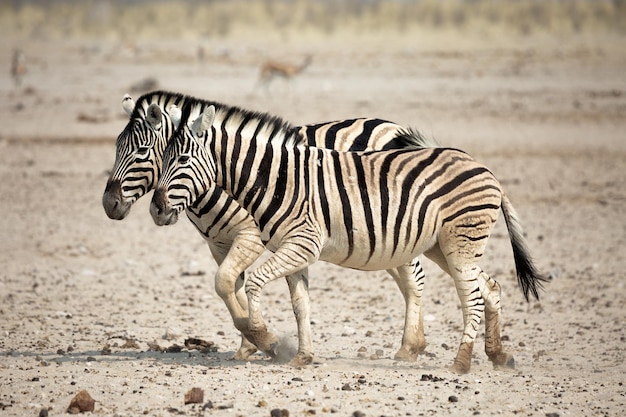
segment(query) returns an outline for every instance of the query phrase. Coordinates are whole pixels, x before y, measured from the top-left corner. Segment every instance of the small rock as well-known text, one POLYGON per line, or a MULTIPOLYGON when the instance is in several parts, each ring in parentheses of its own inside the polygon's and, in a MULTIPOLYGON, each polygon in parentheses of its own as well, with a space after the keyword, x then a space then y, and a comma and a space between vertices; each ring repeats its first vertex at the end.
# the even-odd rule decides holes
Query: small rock
POLYGON ((354 413, 353 411, 352 417, 365 417, 366 415, 366 414, 360 411, 355 411, 354 413))
POLYGON ((198 350, 204 353, 216 352, 217 348, 214 342, 210 341, 206 341, 202 339, 196 338, 187 338, 184 343, 185 347, 189 350, 198 350))
POLYGON ((45 407, 40 410, 38 417, 48 417, 49 408, 45 407))
POLYGON ((166 348, 166 352, 169 353, 178 353, 182 351, 182 347, 176 344, 174 344, 166 348))
POLYGON ((354 389, 349 385, 351 384, 348 383, 344 384, 341 388, 342 391, 351 391, 354 389))
POLYGON ((164 337, 167 340, 174 340, 182 336, 182 332, 180 329, 173 327, 169 327, 166 331, 164 337))
POLYGON ((147 342, 149 349, 149 350, 159 352, 164 352, 166 349, 160 346, 158 343, 154 342, 147 342))
POLYGON ((213 409, 214 407, 212 401, 209 400, 203 405, 202 410, 213 409))
POLYGON ((266 401, 262 399, 263 400, 261 400, 257 403, 257 407, 261 408, 265 407, 269 406, 268 405, 267 401, 266 401))
POLYGON ((289 417, 289 411, 286 409, 280 409, 276 408, 271 410, 270 415, 272 417, 289 417))
POLYGON ((87 391, 81 389, 71 401, 67 411, 70 414, 75 414, 87 412, 93 412, 95 407, 95 401, 90 395, 87 391))
POLYGON ((546 413, 546 417, 560 417, 560 415, 558 413, 554 412, 550 413, 546 413))
POLYGON ((356 334, 356 330, 352 327, 348 326, 344 326, 342 334, 342 336, 350 336, 356 334))
POLYGON ((184 399, 184 404, 199 404, 203 402, 204 392, 202 389, 195 387, 189 391, 185 394, 184 399))
POLYGON ((458 397, 454 395, 452 395, 448 397, 448 401, 454 403, 458 402, 458 397))
POLYGON ((135 340, 131 338, 126 338, 124 344, 121 345, 120 348, 125 349, 139 349, 140 347, 136 341, 137 340, 135 340))

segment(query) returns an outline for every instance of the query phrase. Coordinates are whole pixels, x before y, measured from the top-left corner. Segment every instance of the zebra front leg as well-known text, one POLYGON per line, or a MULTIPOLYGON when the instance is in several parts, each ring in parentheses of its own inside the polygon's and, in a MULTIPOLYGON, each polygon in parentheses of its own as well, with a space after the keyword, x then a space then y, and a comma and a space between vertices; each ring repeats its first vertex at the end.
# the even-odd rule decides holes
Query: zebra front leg
MULTIPOLYGON (((273 335, 267 331, 267 327, 260 312, 260 295, 263 288, 267 283, 280 277, 294 275, 315 261, 319 256, 319 250, 303 251, 303 245, 284 243, 273 255, 262 264, 250 275, 246 281, 246 293, 248 298, 249 320, 250 335, 256 346, 261 350, 272 357, 276 357, 278 345, 278 339, 273 335)), ((308 292, 306 298, 308 301, 308 292)))
POLYGON ((500 315, 501 311, 500 296, 501 290, 499 284, 485 273, 481 272, 478 279, 481 293, 485 303, 485 352, 489 358, 496 367, 503 367, 514 368, 515 364, 514 357, 503 350, 501 341, 500 328, 500 315))
POLYGON ((401 346, 394 358, 397 360, 410 361, 416 361, 418 354, 422 353, 425 349, 426 344, 424 335, 423 318, 423 312, 421 306, 421 299, 423 291, 425 275, 418 258, 415 258, 410 264, 404 265, 395 269, 386 270, 394 279, 404 297, 405 303, 405 320, 403 337, 401 346))
POLYGON ((308 269, 306 268, 297 274, 287 277, 293 310, 296 318, 298 331, 298 351, 296 355, 290 363, 292 366, 299 367, 310 364, 313 360, 311 332, 310 305, 310 301, 308 287, 308 269))
POLYGON ((233 357, 234 360, 245 360, 257 350, 249 335, 248 305, 244 290, 244 271, 263 253, 265 249, 260 240, 254 233, 250 236, 244 233, 239 233, 224 256, 224 247, 213 244, 209 244, 212 253, 219 265, 215 278, 215 287, 216 291, 225 304, 232 318, 234 325, 242 334, 241 345, 233 357))

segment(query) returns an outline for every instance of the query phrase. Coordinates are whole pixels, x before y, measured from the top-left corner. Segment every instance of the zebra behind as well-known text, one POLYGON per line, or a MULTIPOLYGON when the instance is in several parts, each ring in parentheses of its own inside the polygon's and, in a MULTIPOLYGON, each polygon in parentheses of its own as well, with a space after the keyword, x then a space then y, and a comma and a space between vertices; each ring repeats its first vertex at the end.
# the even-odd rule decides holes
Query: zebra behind
MULTIPOLYGON (((176 124, 175 120, 185 103, 196 101, 193 97, 160 91, 144 94, 136 103, 127 94, 121 103, 131 118, 116 142, 116 159, 103 196, 103 205, 109 218, 121 220, 127 216, 134 202, 154 187, 161 171, 163 149, 176 124)), ((235 325, 242 333, 242 344, 234 358, 244 360, 258 349, 247 339, 247 299, 243 291, 243 272, 264 250, 259 231, 251 217, 225 193, 216 188, 202 193, 186 210, 187 216, 207 242, 213 256, 219 266, 215 279, 216 290, 227 306, 235 325)), ((377 119, 352 119, 305 126, 296 129, 298 139, 312 144, 340 149, 382 149, 412 146, 435 146, 425 139, 392 123, 377 119)), ((396 355, 397 359, 412 360, 425 348, 420 302, 424 283, 424 273, 417 258, 407 264, 389 271, 400 288, 406 300, 405 327, 401 348, 396 355)), ((288 281, 297 321, 300 345, 294 364, 311 362, 312 354, 308 297, 301 295, 308 290, 306 269, 288 281)), ((266 353, 274 354, 273 350, 266 353)))
POLYGON ((277 341, 268 333, 260 312, 259 296, 266 283, 279 277, 295 273, 319 259, 359 270, 375 270, 395 268, 424 253, 453 278, 463 309, 464 331, 452 369, 459 373, 469 372, 473 347, 481 317, 485 313, 486 332, 485 351, 495 366, 514 365, 513 357, 502 349, 500 335, 500 285, 478 266, 498 214, 502 208, 511 240, 519 283, 526 298, 531 294, 538 298, 543 277, 537 272, 531 260, 518 218, 500 184, 487 168, 459 150, 444 148, 412 149, 365 152, 340 152, 301 145, 292 128, 284 121, 278 129, 275 118, 226 107, 190 103, 183 111, 181 125, 165 150, 163 172, 152 199, 151 212, 157 224, 171 224, 198 193, 216 184, 223 189, 254 217, 261 230, 261 236, 274 254, 251 273, 246 282, 251 333, 258 348, 269 349, 277 341))

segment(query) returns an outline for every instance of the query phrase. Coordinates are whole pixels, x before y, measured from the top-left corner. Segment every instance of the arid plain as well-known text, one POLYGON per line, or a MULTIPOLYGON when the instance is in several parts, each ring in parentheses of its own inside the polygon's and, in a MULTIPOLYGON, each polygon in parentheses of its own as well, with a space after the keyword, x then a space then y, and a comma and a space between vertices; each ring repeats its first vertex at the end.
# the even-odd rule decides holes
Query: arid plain
MULTIPOLYGON (((308 40, 270 44, 250 40, 204 41, 199 55, 199 42, 32 41, 23 45, 29 69, 18 88, 8 74, 13 43, 4 41, 0 47, 0 135, 0 409, 3 416, 35 416, 45 407, 51 416, 64 414, 77 391, 85 390, 96 400, 94 415, 158 415, 269 416, 274 409, 287 409, 290 415, 429 415, 618 416, 626 409, 625 365, 626 245, 626 52, 621 38, 577 36, 474 40, 427 36, 401 42, 308 40), (458 376, 448 371, 461 337, 462 316, 452 280, 425 259, 427 278, 424 298, 427 350, 415 363, 396 362, 392 356, 400 344, 404 309, 400 293, 385 272, 359 272, 321 263, 312 266, 310 288, 316 363, 299 370, 257 354, 247 362, 231 361, 240 339, 212 285, 216 265, 203 241, 185 219, 173 227, 157 228, 148 214, 149 197, 140 200, 124 222, 107 219, 100 200, 115 154, 115 138, 128 121, 120 106, 123 94, 141 95, 139 81, 153 79, 152 86, 280 115, 296 125, 363 116, 383 118, 420 129, 446 146, 461 148, 489 166, 502 183, 521 217, 536 263, 551 279, 538 301, 526 302, 516 283, 512 253, 502 216, 490 241, 482 267, 502 284, 504 347, 516 357, 515 370, 494 369, 486 357, 480 330, 470 374, 458 376), (256 86, 261 62, 269 57, 299 64, 308 53, 313 57, 311 65, 292 81, 274 80, 267 90, 256 86), (215 351, 203 352, 183 347, 189 336, 215 343, 215 351), (196 386, 204 391, 203 403, 184 405, 184 394, 196 386)), ((295 323, 284 281, 269 284, 262 299, 266 320, 287 346, 295 346, 295 323)))

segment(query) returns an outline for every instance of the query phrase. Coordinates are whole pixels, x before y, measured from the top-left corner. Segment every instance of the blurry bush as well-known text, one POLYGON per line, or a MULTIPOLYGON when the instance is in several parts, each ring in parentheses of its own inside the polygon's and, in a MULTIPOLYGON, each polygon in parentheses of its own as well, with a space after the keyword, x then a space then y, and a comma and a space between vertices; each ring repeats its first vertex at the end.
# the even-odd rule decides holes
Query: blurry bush
POLYGON ((594 32, 623 34, 626 30, 626 0, 349 0, 186 0, 169 1, 147 0, 13 0, 0 2, 0 33, 4 36, 18 36, 24 38, 77 38, 90 37, 120 39, 215 37, 221 38, 261 36, 283 38, 295 38, 311 36, 356 36, 387 34, 409 35, 413 32, 428 31, 456 31, 486 35, 504 33, 524 36, 543 33, 566 34, 594 32))

